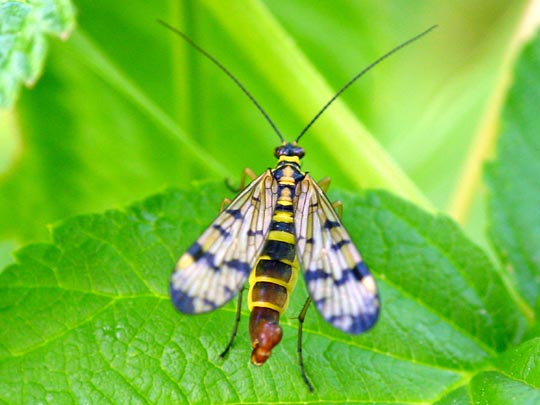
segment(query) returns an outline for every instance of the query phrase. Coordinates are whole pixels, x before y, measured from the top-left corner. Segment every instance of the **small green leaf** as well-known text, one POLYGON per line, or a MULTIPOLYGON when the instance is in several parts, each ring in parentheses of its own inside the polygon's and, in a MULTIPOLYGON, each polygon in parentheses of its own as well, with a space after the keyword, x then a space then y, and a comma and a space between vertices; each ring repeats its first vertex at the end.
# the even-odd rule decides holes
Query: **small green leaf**
POLYGON ((514 404, 533 405, 540 403, 540 390, 527 384, 522 381, 511 378, 503 374, 496 372, 484 372, 474 377, 470 383, 471 403, 478 404, 514 404))
POLYGON ((21 83, 29 86, 34 84, 42 71, 47 49, 45 34, 54 34, 65 39, 74 26, 74 8, 69 0, 39 0, 30 2, 21 2, 11 1, 0 3, 0 107, 7 107, 12 104, 18 93, 21 83))
POLYGON ((498 369, 508 376, 526 383, 535 388, 540 388, 540 338, 536 337, 523 343, 519 346, 511 349, 504 353, 497 359, 495 363, 498 369))
POLYGON ((533 338, 517 347, 510 349, 491 362, 498 369, 481 372, 474 376, 467 386, 462 386, 448 394, 437 403, 438 405, 449 404, 493 404, 497 403, 528 404, 537 404, 540 400, 540 338, 533 338))
POLYGON ((528 304, 535 309, 535 315, 540 308, 540 193, 540 117, 537 110, 540 103, 540 37, 538 34, 524 50, 515 69, 514 82, 505 105, 502 120, 502 128, 495 161, 487 167, 487 179, 490 191, 491 236, 498 254, 509 275, 514 278, 518 289, 528 304))
POLYGON ((53 226, 53 244, 31 244, 17 253, 17 262, 0 274, 0 322, 10 327, 0 329, 0 400, 17 403, 40 402, 170 403, 175 402, 208 403, 275 402, 432 402, 466 384, 491 359, 517 339, 526 322, 485 255, 463 236, 456 225, 445 217, 430 215, 384 192, 371 192, 363 196, 339 193, 346 207, 344 222, 379 282, 382 300, 382 316, 373 331, 357 337, 344 334, 327 325, 312 307, 308 313, 304 330, 304 347, 306 370, 317 390, 310 395, 300 376, 296 357, 297 315, 307 295, 302 283, 293 294, 290 308, 282 318, 285 336, 266 365, 259 368, 249 364, 250 345, 247 337, 245 309, 234 348, 224 362, 217 357, 228 340, 234 317, 234 303, 204 316, 185 316, 174 311, 167 291, 170 274, 177 258, 217 214, 223 190, 212 186, 201 186, 188 191, 172 191, 148 199, 124 210, 73 218, 53 226))

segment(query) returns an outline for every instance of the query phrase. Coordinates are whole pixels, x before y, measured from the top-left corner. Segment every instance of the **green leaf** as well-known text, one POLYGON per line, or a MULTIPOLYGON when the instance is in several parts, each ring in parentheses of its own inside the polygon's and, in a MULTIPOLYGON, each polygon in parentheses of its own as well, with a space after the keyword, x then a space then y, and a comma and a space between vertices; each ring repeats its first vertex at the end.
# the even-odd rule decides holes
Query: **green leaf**
POLYGON ((317 390, 310 395, 300 376, 296 358, 296 318, 307 294, 302 284, 293 295, 290 308, 282 318, 285 338, 266 365, 258 368, 248 364, 250 345, 247 337, 245 309, 234 349, 224 362, 217 357, 227 342, 234 317, 234 303, 210 314, 198 316, 181 315, 172 308, 168 292, 168 280, 176 259, 216 214, 224 191, 211 185, 163 193, 121 211, 110 211, 102 215, 79 216, 55 225, 51 244, 31 244, 17 253, 17 262, 0 275, 0 321, 9 328, 0 329, 0 399, 6 402, 148 402, 169 403, 175 401, 195 403, 281 402, 298 403, 303 401, 404 403, 434 401, 466 383, 484 369, 486 363, 521 337, 526 321, 485 255, 461 233, 454 223, 443 216, 432 216, 384 192, 369 192, 364 197, 342 192, 337 195, 345 202, 344 222, 378 280, 383 304, 380 321, 372 331, 357 338, 337 331, 323 321, 313 308, 309 310, 304 329, 304 351, 307 372, 317 390))
POLYGON ((540 338, 536 337, 523 343, 517 347, 510 349, 494 361, 497 371, 492 371, 483 373, 475 377, 471 383, 473 390, 473 395, 486 403, 508 403, 535 404, 540 401, 540 338))
POLYGON ((492 361, 491 370, 483 371, 474 376, 467 386, 463 386, 449 393, 437 403, 438 405, 459 403, 482 404, 507 403, 536 404, 540 399, 540 338, 533 338, 503 353, 492 361))
POLYGON ((474 377, 471 383, 471 396, 475 401, 475 403, 486 403, 484 404, 503 403, 529 404, 532 405, 537 404, 540 400, 540 390, 516 379, 510 378, 500 373, 494 372, 486 372, 474 377))
POLYGON ((490 234, 498 254, 508 274, 515 282, 519 292, 536 315, 540 309, 540 205, 540 139, 540 118, 537 108, 540 102, 540 36, 537 34, 533 41, 525 48, 516 67, 513 86, 510 90, 503 112, 501 133, 497 151, 497 159, 487 167, 487 177, 490 193, 489 201, 491 216, 491 225, 490 234))
POLYGON ((29 86, 34 85, 42 72, 45 58, 47 51, 46 34, 54 34, 65 39, 73 28, 75 10, 69 0, 40 0, 28 2, 7 1, 0 3, 0 107, 7 107, 11 105, 18 94, 21 84, 29 86))
POLYGON ((525 383, 535 388, 540 388, 540 338, 536 337, 523 343, 518 347, 510 349, 507 353, 503 353, 495 362, 498 369, 507 376, 525 383))

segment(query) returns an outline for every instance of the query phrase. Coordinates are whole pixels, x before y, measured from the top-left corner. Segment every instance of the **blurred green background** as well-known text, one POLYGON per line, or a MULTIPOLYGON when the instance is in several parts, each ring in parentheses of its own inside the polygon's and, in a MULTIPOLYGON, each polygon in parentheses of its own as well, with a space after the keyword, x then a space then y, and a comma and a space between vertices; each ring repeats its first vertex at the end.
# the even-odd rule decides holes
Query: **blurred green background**
POLYGON ((259 172, 275 163, 271 152, 279 140, 254 106, 222 72, 155 21, 160 18, 186 32, 232 71, 254 95, 288 139, 293 139, 329 98, 358 71, 396 45, 437 23, 440 28, 387 60, 352 86, 301 140, 307 152, 303 167, 317 177, 332 176, 333 186, 347 189, 386 188, 429 209, 450 212, 476 241, 484 245, 485 222, 481 166, 495 145, 499 110, 521 40, 533 25, 529 20, 538 2, 501 0, 433 2, 419 1, 255 1, 109 2, 96 0, 76 2, 76 26, 66 42, 51 36, 43 75, 32 89, 25 89, 13 106, 0 114, 0 264, 10 262, 9 252, 18 244, 48 239, 47 225, 71 215, 117 208, 173 185, 189 187, 193 180, 237 178, 245 166, 259 172))

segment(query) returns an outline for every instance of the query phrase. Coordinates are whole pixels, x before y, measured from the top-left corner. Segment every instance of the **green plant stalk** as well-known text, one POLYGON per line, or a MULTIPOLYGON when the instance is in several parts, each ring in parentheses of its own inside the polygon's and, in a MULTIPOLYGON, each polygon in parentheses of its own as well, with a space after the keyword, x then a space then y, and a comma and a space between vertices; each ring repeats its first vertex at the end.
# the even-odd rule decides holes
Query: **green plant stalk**
MULTIPOLYGON (((254 61, 261 73, 262 77, 275 87, 278 93, 283 94, 283 102, 305 122, 309 122, 314 111, 318 111, 336 92, 332 89, 262 3, 256 0, 219 2, 205 0, 204 5, 219 21, 222 28, 233 38, 244 53, 254 61)), ((347 159, 336 159, 345 176, 354 184, 363 187, 385 188, 417 204, 426 210, 434 211, 433 206, 423 194, 359 121, 343 102, 338 99, 317 123, 310 136, 315 136, 331 155, 342 157, 343 151, 347 151, 347 159)))
MULTIPOLYGON (((180 123, 187 133, 194 134, 193 121, 193 104, 189 102, 184 102, 184 100, 190 100, 192 96, 192 85, 190 81, 180 75, 173 75, 171 86, 175 95, 175 107, 176 115, 180 123)), ((189 72, 189 53, 187 47, 179 46, 178 38, 172 35, 167 35, 171 43, 170 51, 172 63, 178 71, 185 72, 189 72)), ((193 20, 187 17, 190 13, 190 9, 194 4, 186 2, 170 2, 168 15, 172 17, 174 22, 181 22, 182 26, 189 32, 189 24, 193 20)))

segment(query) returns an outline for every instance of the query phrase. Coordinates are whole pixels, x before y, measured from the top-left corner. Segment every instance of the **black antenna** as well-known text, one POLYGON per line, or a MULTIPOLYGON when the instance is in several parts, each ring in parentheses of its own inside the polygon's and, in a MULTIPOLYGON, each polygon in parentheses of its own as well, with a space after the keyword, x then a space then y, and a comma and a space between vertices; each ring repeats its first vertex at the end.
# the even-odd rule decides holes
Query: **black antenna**
POLYGON ((438 25, 434 25, 423 32, 407 40, 394 48, 370 64, 358 73, 343 86, 322 108, 313 118, 301 132, 296 139, 295 142, 298 142, 300 139, 329 106, 351 85, 359 78, 381 62, 399 50, 422 37, 438 27, 438 25))
POLYGON ((161 24, 167 28, 180 36, 189 44, 195 49, 205 56, 211 61, 219 68, 236 83, 239 88, 243 91, 258 109, 269 123, 272 127, 282 142, 285 142, 283 137, 277 127, 265 111, 252 95, 236 77, 216 59, 210 54, 202 48, 195 43, 191 38, 181 31, 173 27, 167 23, 160 19, 156 20, 161 24))

